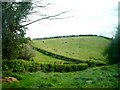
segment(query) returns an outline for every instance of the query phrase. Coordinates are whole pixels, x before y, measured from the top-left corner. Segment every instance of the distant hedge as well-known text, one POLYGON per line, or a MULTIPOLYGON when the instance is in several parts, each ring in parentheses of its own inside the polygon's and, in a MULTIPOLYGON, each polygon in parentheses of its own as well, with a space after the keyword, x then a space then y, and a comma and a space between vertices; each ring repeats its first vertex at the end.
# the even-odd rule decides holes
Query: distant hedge
POLYGON ((103 36, 97 36, 99 37, 106 38, 104 39, 112 40, 114 38, 111 38, 103 36))
POLYGON ((40 48, 35 47, 33 48, 40 52, 44 54, 52 57, 55 58, 67 61, 73 62, 77 64, 80 63, 88 63, 89 66, 101 66, 107 64, 105 62, 98 60, 87 60, 83 61, 85 60, 80 60, 72 58, 71 58, 64 56, 60 55, 47 51, 40 48))
POLYGON ((35 38, 32 40, 42 40, 47 39, 60 38, 70 37, 74 37, 87 36, 94 36, 101 37, 107 39, 113 39, 108 37, 96 35, 91 34, 87 34, 85 35, 72 35, 60 36, 51 37, 39 38, 35 38))
POLYGON ((64 72, 77 71, 86 69, 88 66, 88 64, 87 63, 75 64, 65 64, 61 65, 47 64, 40 64, 36 62, 32 61, 18 60, 3 60, 2 65, 2 70, 4 71, 19 72, 33 72, 37 71, 50 72, 54 72, 52 71, 57 72, 64 72))

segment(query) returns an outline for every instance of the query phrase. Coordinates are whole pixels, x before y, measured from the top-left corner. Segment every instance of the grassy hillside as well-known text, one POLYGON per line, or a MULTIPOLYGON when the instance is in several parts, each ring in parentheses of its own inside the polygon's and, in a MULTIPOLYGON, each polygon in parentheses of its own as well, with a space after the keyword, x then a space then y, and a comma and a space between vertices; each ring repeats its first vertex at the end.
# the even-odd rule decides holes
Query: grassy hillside
POLYGON ((43 54, 37 51, 36 50, 36 55, 37 56, 33 57, 34 61, 35 61, 42 64, 62 64, 66 62, 69 62, 67 61, 66 61, 54 58, 51 57, 43 54))
POLYGON ((41 88, 45 87, 50 88, 118 88, 119 84, 118 80, 119 78, 119 74, 118 72, 120 68, 119 69, 118 64, 113 64, 115 65, 106 66, 96 67, 87 69, 82 71, 74 72, 63 73, 53 72, 47 73, 41 72, 37 72, 29 73, 31 72, 25 73, 15 73, 11 72, 5 73, 4 72, 3 77, 8 76, 12 76, 18 78, 19 80, 18 82, 8 83, 4 83, 2 84, 3 88, 41 88))
POLYGON ((61 38, 48 39, 44 40, 34 40, 33 43, 34 41, 34 46, 48 51, 51 52, 61 55, 76 59, 83 60, 90 60, 92 59, 97 60, 101 60, 105 61, 105 57, 103 55, 104 50, 108 47, 111 41, 107 39, 101 37, 93 36, 79 36, 81 37, 77 37, 61 38))

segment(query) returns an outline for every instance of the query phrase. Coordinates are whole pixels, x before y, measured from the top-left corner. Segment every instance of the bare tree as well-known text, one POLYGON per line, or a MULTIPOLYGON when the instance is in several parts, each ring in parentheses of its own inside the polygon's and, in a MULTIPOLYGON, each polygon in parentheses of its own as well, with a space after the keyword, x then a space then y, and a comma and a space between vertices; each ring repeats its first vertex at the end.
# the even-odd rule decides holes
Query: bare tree
MULTIPOLYGON (((45 3, 43 0, 35 0, 32 2, 32 8, 34 9, 31 11, 31 13, 29 14, 30 16, 34 16, 34 15, 39 18, 35 20, 30 20, 29 17, 28 20, 27 20, 28 22, 26 24, 22 25, 19 28, 21 28, 29 25, 35 23, 35 22, 39 22, 39 21, 44 20, 44 19, 55 20, 55 19, 65 19, 65 18, 68 18, 73 16, 61 17, 61 15, 62 15, 70 11, 62 11, 62 12, 60 12, 53 15, 49 15, 49 14, 47 14, 44 12, 44 10, 46 10, 47 8, 49 8, 50 5, 52 5, 50 2, 45 3), (43 13, 40 10, 43 10, 43 13), (38 11, 39 10, 39 11, 38 11)), ((26 19, 25 22, 26 22, 26 19)))

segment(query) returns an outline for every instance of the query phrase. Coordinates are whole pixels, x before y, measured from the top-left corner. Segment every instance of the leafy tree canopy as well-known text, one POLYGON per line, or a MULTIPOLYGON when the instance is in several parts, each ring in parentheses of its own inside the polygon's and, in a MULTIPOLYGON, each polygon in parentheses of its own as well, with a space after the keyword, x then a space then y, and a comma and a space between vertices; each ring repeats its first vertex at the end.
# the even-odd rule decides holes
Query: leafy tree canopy
POLYGON ((112 41, 110 46, 109 47, 105 52, 107 55, 108 53, 108 58, 107 56, 108 60, 108 63, 111 64, 117 63, 120 62, 120 24, 117 29, 117 31, 115 37, 112 41))
POLYGON ((30 2, 23 2, 25 3, 19 2, 3 2, 2 5, 2 58, 5 59, 13 59, 18 57, 23 43, 27 43, 27 40, 24 35, 25 35, 25 32, 27 28, 24 27, 20 28, 21 25, 24 19, 26 19, 28 14, 29 14, 32 9, 32 3, 30 2))

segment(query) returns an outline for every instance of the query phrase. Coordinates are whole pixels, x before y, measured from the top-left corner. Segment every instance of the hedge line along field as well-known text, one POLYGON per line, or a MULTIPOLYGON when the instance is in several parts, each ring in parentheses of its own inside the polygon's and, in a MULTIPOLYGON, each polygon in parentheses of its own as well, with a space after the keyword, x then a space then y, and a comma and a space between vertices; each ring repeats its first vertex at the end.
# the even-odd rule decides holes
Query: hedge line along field
POLYGON ((34 49, 43 54, 47 56, 48 56, 62 60, 66 61, 70 61, 68 62, 64 62, 64 64, 77 63, 75 64, 82 63, 86 63, 90 66, 99 66, 107 64, 107 63, 101 60, 79 60, 71 58, 64 56, 60 55, 50 52, 47 51, 36 47, 34 47, 34 49))
POLYGON ((37 56, 33 57, 33 60, 38 63, 43 64, 61 64, 66 63, 70 63, 72 62, 62 60, 55 58, 53 58, 49 56, 43 54, 37 51, 35 51, 36 55, 37 56))
POLYGON ((33 40, 34 44, 34 46, 45 50, 51 52, 64 56, 65 56, 76 59, 83 60, 100 60, 105 61, 106 59, 106 58, 103 54, 105 50, 110 44, 111 40, 110 39, 102 38, 104 37, 92 36, 82 36, 78 37, 74 37, 60 38, 47 39, 43 40, 33 40))
POLYGON ((117 66, 120 64, 113 64, 115 65, 103 66, 95 67, 87 69, 82 71, 72 72, 65 73, 53 72, 45 73, 40 71, 36 72, 18 73, 8 72, 4 72, 2 76, 4 77, 9 76, 17 78, 20 81, 11 83, 5 83, 5 81, 2 85, 3 88, 119 88, 119 81, 118 81, 120 78, 118 71, 120 70, 120 67, 117 66))
POLYGON ((70 63, 72 64, 41 64, 37 62, 31 61, 26 61, 21 59, 17 59, 15 60, 11 60, 7 61, 9 60, 4 60, 2 63, 2 70, 8 72, 6 71, 10 72, 8 71, 15 72, 35 72, 39 71, 48 72, 71 72, 75 71, 73 72, 77 71, 84 70, 88 68, 88 64, 86 63, 74 64, 70 63))

